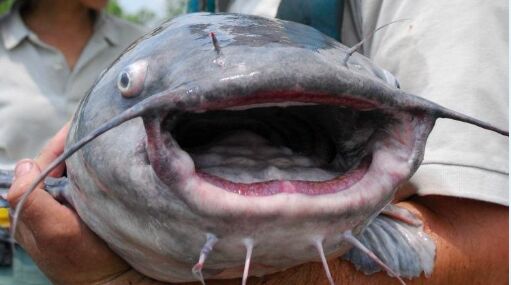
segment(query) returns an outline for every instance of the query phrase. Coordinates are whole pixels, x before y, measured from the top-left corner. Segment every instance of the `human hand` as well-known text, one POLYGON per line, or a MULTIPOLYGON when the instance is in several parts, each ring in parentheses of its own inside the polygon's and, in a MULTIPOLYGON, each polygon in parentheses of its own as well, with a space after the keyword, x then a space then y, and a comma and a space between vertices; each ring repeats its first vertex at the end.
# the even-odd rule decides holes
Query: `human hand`
MULTIPOLYGON (((118 256, 97 236, 83 223, 75 211, 57 201, 39 185, 29 196, 21 212, 16 232, 14 236, 17 242, 26 250, 46 276, 55 284, 64 284, 68 285, 81 284, 157 284, 156 281, 148 279, 134 270, 118 256)), ((24 194, 42 170, 46 167, 63 152, 66 137, 70 126, 66 125, 52 138, 35 160, 24 159, 18 162, 15 169, 15 179, 7 197, 10 206, 14 209, 24 194)), ((65 168, 64 163, 50 173, 50 176, 59 177, 63 175, 65 168)))

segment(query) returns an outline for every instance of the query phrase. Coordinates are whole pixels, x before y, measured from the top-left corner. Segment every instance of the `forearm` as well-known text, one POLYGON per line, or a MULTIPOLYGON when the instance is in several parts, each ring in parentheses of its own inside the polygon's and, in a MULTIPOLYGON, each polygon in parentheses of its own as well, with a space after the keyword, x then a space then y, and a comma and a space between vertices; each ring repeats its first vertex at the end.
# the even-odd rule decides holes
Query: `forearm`
POLYGON ((431 277, 427 279, 428 284, 505 284, 508 280, 508 232, 508 207, 472 200, 458 198, 434 196, 416 197, 410 201, 399 203, 404 207, 408 208, 418 214, 425 222, 428 232, 437 243, 437 255, 435 263, 435 269, 431 277))
MULTIPOLYGON (((422 277, 406 282, 411 284, 505 284, 508 279, 508 208, 503 206, 471 200, 458 198, 434 196, 416 197, 397 205, 408 208, 424 221, 426 231, 435 241, 437 247, 434 271, 429 278, 422 277)), ((354 267, 344 264, 342 268, 347 268, 346 273, 356 275, 354 284, 398 284, 383 272, 373 276, 366 276, 354 271, 354 267)), ((345 279, 347 274, 343 274, 345 279)))

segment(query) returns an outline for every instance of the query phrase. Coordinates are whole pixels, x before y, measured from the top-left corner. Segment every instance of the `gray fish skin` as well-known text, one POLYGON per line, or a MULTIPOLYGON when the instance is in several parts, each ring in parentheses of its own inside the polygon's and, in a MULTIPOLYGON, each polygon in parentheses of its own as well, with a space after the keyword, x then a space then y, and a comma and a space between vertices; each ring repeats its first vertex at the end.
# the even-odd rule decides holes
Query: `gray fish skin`
POLYGON ((197 261, 209 233, 219 238, 207 259, 202 272, 205 278, 232 278, 242 276, 247 240, 254 242, 250 275, 264 275, 307 262, 321 260, 314 246, 320 240, 326 255, 332 258, 345 254, 352 246, 343 240, 343 233, 360 234, 393 199, 397 186, 411 176, 421 162, 427 137, 437 117, 460 118, 431 102, 409 95, 386 82, 385 71, 375 66, 365 57, 355 52, 343 66, 348 48, 309 27, 291 22, 231 14, 191 14, 174 19, 136 42, 102 74, 76 112, 67 142, 68 147, 124 111, 158 96, 164 104, 147 105, 141 117, 127 122, 98 137, 67 160, 67 171, 71 181, 68 196, 82 220, 139 272, 158 280, 175 282, 196 280, 191 269, 197 261), (286 104, 290 101, 357 108, 362 111, 378 111, 394 119, 388 135, 371 144, 372 158, 364 176, 349 188, 331 193, 312 195, 292 192, 294 183, 287 181, 275 184, 280 192, 276 194, 244 195, 227 191, 206 181, 197 175, 191 158, 170 136, 162 135, 160 125, 170 114, 186 112, 196 113, 261 103, 286 104), (129 66, 137 63, 148 67, 140 93, 130 99, 122 96, 117 86, 119 74, 129 66), (216 45, 212 39, 212 31, 216 37, 216 45))

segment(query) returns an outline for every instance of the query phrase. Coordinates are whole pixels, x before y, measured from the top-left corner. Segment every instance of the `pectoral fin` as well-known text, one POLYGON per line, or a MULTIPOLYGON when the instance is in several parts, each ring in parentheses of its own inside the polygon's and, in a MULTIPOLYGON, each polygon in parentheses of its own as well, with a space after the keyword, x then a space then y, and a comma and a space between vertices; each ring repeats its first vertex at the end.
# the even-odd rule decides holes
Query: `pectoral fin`
MULTIPOLYGON (((384 210, 363 232, 356 237, 368 250, 372 252, 385 264, 394 272, 400 276, 409 278, 418 277, 423 271, 426 276, 430 276, 433 270, 436 248, 434 241, 424 232, 422 223, 417 217, 407 210, 393 205, 389 205, 384 210)), ((352 262, 357 269, 367 274, 371 274, 381 270, 381 266, 360 249, 354 246, 343 258, 352 262)))

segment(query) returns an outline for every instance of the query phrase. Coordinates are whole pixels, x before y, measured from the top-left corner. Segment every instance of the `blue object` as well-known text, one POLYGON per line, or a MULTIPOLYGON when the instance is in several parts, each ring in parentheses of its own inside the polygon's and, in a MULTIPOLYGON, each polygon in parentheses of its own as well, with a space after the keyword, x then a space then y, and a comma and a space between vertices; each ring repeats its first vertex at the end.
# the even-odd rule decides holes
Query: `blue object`
POLYGON ((343 0, 282 0, 277 12, 276 18, 297 22, 311 26, 325 34, 339 41, 341 40, 341 30, 344 2, 343 0))
POLYGON ((188 2, 187 9, 187 13, 200 12, 212 12, 212 13, 216 11, 215 2, 215 0, 189 0, 188 2))
MULTIPOLYGON (((343 13, 344 1, 342 0, 281 0, 277 13, 276 18, 297 22, 311 26, 325 34, 339 41, 341 40, 341 29, 343 13)), ((200 12, 216 12, 215 0, 188 0, 187 13, 200 12)))

